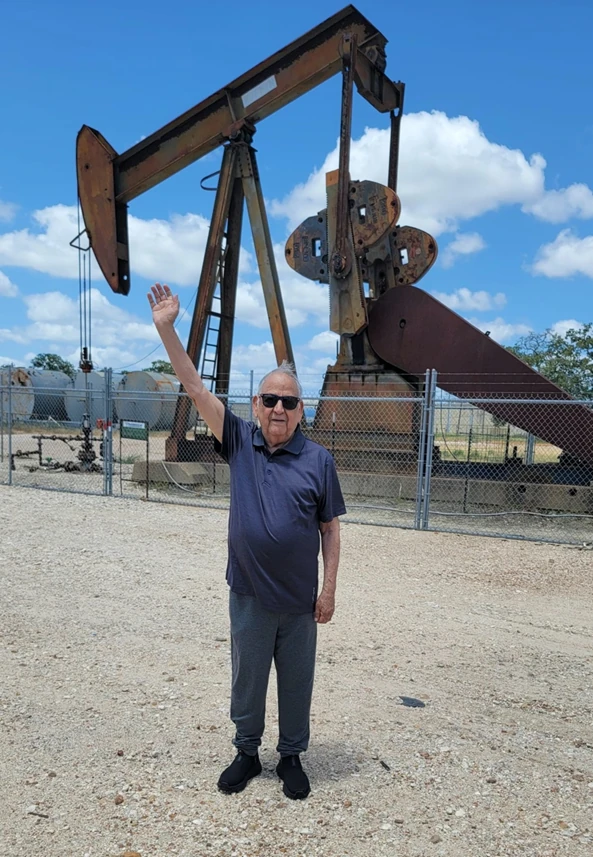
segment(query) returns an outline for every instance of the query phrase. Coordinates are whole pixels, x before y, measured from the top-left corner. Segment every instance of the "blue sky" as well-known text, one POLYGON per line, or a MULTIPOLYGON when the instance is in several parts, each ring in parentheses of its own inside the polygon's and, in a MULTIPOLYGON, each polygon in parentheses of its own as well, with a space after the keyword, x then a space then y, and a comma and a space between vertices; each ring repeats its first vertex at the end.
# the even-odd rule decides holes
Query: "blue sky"
MULTIPOLYGON (((401 222, 427 229, 438 239, 440 259, 420 285, 506 345, 530 330, 564 329, 593 319, 593 116, 591 112, 593 3, 571 0, 561 5, 545 0, 487 3, 427 0, 419 7, 391 2, 359 0, 357 7, 387 36, 388 76, 407 82, 400 162, 401 222)), ((267 2, 213 4, 178 0, 174 5, 106 0, 99 4, 24 0, 3 6, 0 162, 0 361, 27 365, 34 353, 52 351, 78 363, 78 262, 68 242, 76 232, 75 138, 83 122, 97 128, 120 153, 346 5, 325 0, 299 6, 267 2)), ((186 306, 196 286, 214 196, 199 189, 200 179, 220 166, 218 151, 130 203, 132 290, 129 297, 114 295, 100 276, 95 277, 93 355, 97 366, 142 368, 161 355, 144 296, 151 280, 169 281, 186 306)), ((294 225, 323 206, 324 173, 335 166, 341 82, 335 78, 257 126, 256 145, 274 242, 279 252, 294 225)), ((281 264, 282 287, 299 371, 303 375, 320 373, 335 354, 334 338, 328 331, 326 288, 297 277, 281 264)), ((244 234, 233 365, 235 373, 262 372, 273 366, 273 352, 249 235, 244 234)), ((351 177, 386 182, 387 120, 359 97, 355 98, 351 177)), ((181 337, 187 338, 187 317, 180 325, 181 337)))

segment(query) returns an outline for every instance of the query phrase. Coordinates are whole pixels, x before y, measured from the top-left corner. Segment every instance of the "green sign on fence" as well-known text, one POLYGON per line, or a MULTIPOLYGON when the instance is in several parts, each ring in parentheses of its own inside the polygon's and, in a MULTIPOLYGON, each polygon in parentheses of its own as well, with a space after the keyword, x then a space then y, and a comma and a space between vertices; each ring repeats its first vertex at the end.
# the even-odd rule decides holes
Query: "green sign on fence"
POLYGON ((127 439, 148 441, 148 423, 143 421, 120 420, 120 438, 127 439))

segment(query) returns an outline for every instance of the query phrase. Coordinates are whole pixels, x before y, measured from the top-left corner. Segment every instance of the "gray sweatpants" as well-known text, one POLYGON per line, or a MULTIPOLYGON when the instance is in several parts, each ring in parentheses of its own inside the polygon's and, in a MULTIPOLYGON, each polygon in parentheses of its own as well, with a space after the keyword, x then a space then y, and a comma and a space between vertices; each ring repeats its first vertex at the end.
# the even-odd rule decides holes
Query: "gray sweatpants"
POLYGON ((231 701, 231 718, 237 729, 233 744, 248 755, 256 755, 265 727, 266 696, 271 665, 274 660, 277 675, 279 720, 279 741, 276 750, 283 756, 298 754, 307 750, 310 735, 309 723, 315 664, 317 629, 312 613, 302 614, 275 613, 264 609, 255 597, 235 593, 231 591, 229 603, 231 634, 232 678, 231 701))

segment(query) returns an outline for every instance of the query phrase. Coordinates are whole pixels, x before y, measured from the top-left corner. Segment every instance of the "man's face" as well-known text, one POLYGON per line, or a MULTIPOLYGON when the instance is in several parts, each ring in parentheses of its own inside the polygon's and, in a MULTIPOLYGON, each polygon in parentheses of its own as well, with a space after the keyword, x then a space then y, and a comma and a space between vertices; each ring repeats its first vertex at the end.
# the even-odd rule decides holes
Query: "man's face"
POLYGON ((294 380, 282 372, 270 376, 265 380, 261 393, 253 398, 253 407, 254 417, 259 420, 263 436, 268 446, 275 447, 287 443, 294 433, 302 417, 304 405, 300 399, 296 408, 292 410, 285 409, 280 398, 273 407, 266 407, 262 400, 262 394, 274 394, 278 396, 300 397, 294 380))

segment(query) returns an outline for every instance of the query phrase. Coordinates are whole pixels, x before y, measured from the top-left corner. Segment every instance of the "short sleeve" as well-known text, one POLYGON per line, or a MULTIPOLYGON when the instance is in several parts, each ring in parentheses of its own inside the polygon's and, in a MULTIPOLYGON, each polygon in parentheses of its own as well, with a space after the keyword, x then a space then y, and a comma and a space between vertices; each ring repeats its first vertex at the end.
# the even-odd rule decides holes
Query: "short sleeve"
POLYGON ((215 451, 219 453, 227 463, 230 463, 245 441, 245 440, 252 437, 251 424, 239 417, 226 406, 224 417, 222 439, 222 444, 215 439, 214 445, 215 451))
POLYGON ((346 513, 346 509, 333 458, 329 454, 325 460, 322 495, 319 499, 318 512, 320 521, 324 523, 328 523, 336 517, 346 513))

